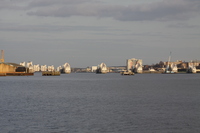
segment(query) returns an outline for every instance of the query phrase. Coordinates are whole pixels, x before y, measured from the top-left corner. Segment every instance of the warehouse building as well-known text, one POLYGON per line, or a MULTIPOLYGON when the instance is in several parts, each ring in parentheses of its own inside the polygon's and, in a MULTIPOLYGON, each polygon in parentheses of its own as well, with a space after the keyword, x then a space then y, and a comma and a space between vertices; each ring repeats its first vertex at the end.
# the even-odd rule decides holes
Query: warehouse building
POLYGON ((5 51, 1 50, 1 54, 0 65, 0 76, 22 76, 29 75, 33 75, 33 73, 30 73, 28 68, 18 64, 14 63, 8 63, 4 62, 4 52, 5 51))

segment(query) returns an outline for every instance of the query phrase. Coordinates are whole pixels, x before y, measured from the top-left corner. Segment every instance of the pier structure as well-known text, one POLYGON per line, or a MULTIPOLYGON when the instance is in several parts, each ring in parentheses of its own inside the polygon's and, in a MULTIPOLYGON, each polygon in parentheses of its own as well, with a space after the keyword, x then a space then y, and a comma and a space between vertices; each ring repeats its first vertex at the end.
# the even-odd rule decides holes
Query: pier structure
POLYGON ((60 72, 58 71, 44 71, 46 72, 42 72, 42 76, 60 76, 60 72))
POLYGON ((136 73, 142 73, 143 72, 142 61, 143 60, 139 59, 131 58, 132 59, 127 59, 127 64, 126 62, 127 66, 127 71, 130 72, 130 71, 136 73))
POLYGON ((58 66, 56 70, 60 72, 62 71, 62 66, 58 66))
POLYGON ((102 74, 106 74, 108 71, 107 67, 105 63, 100 63, 102 64, 98 65, 96 72, 97 74, 101 73, 102 74))
POLYGON ((193 64, 189 64, 189 66, 187 70, 188 73, 197 73, 197 69, 196 68, 193 64))
POLYGON ((71 72, 71 67, 69 63, 66 63, 62 66, 61 73, 70 74, 71 72))

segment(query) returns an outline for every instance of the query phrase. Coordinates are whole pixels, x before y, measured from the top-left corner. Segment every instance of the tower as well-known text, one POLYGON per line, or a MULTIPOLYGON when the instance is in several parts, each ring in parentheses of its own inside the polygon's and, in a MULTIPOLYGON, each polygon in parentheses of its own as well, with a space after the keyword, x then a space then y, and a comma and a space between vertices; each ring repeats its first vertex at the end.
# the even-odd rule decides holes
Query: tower
POLYGON ((4 50, 1 50, 1 57, 0 62, 4 62, 4 50))

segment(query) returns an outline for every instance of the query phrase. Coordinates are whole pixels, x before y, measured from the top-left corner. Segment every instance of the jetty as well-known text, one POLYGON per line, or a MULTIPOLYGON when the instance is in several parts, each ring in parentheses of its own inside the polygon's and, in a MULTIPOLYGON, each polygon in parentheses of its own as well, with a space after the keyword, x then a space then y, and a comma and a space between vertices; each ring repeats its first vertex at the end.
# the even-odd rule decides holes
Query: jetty
POLYGON ((43 73, 42 71, 42 76, 60 76, 60 72, 58 71, 44 71, 43 73))
POLYGON ((131 71, 125 71, 121 72, 121 75, 133 75, 135 74, 131 71))
POLYGON ((107 67, 105 63, 100 63, 102 64, 98 65, 96 72, 98 74, 106 74, 108 71, 107 67))
POLYGON ((33 76, 34 74, 35 73, 31 73, 17 72, 6 72, 4 73, 0 73, 0 76, 33 76))

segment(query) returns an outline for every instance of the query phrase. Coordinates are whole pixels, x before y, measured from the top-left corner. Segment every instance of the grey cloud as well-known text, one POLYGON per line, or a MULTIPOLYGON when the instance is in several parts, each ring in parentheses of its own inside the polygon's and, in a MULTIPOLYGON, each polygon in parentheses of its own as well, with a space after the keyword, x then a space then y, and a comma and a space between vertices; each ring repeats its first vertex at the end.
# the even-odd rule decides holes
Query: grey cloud
POLYGON ((171 24, 167 26, 170 28, 196 28, 194 29, 199 28, 200 28, 200 26, 198 25, 190 25, 186 23, 178 23, 174 24, 171 24))
POLYGON ((13 10, 23 10, 27 8, 27 7, 23 5, 28 2, 26 1, 28 0, 0 0, 0 10, 6 9, 13 10))
POLYGON ((13 23, 6 24, 0 23, 1 27, 0 26, 0 31, 14 31, 27 32, 31 31, 29 32, 48 32, 52 31, 57 32, 74 31, 86 30, 89 31, 104 31, 108 30, 110 31, 113 29, 108 29, 108 27, 96 26, 68 26, 52 25, 27 25, 11 24, 13 23))
POLYGON ((161 21, 178 20, 186 20, 200 13, 200 1, 198 0, 164 0, 160 2, 156 2, 148 4, 132 5, 127 6, 113 5, 109 5, 92 3, 88 3, 88 0, 82 1, 81 3, 72 1, 71 0, 63 1, 65 0, 53 1, 54 0, 47 1, 43 1, 37 0, 35 3, 35 1, 30 4, 30 6, 33 5, 44 6, 36 11, 28 12, 29 15, 45 16, 62 17, 67 17, 75 15, 78 16, 84 16, 105 17, 111 17, 117 20, 126 21, 141 21, 146 20, 150 21, 157 20, 161 21))
POLYGON ((102 17, 110 17, 122 21, 160 21, 183 20, 187 20, 200 14, 200 0, 165 0, 157 2, 138 4, 134 4, 127 6, 112 4, 114 5, 104 3, 97 0, 32 0, 28 1, 24 0, 4 0, 0 2, 0 9, 26 9, 28 15, 42 16, 59 17, 81 16, 102 17), (20 4, 25 3, 27 4, 20 4))
POLYGON ((14 4, 9 1, 3 1, 5 0, 1 1, 0 2, 0 10, 3 9, 8 9, 14 7, 14 4))
POLYGON ((87 3, 87 2, 91 3, 95 0, 55 0, 57 1, 53 0, 32 0, 34 1, 30 2, 29 7, 33 8, 34 7, 43 7, 55 5, 67 5, 76 4, 87 3))

